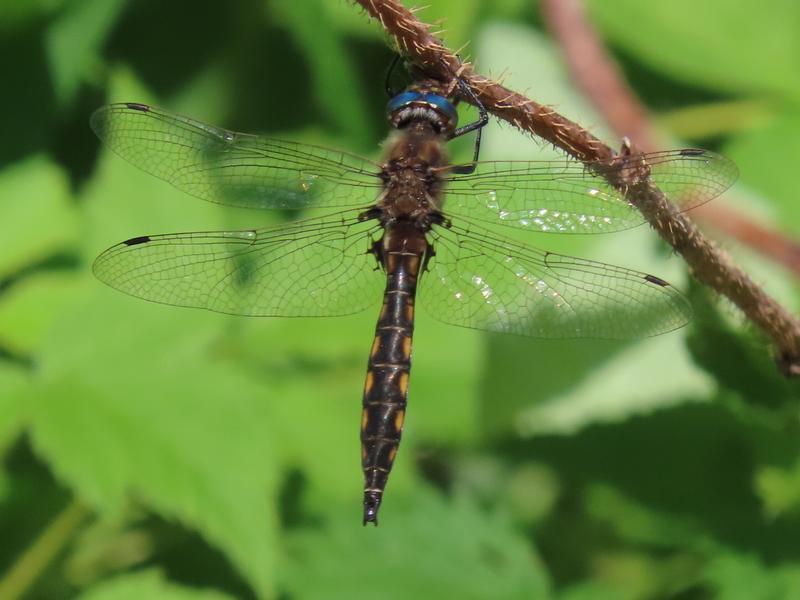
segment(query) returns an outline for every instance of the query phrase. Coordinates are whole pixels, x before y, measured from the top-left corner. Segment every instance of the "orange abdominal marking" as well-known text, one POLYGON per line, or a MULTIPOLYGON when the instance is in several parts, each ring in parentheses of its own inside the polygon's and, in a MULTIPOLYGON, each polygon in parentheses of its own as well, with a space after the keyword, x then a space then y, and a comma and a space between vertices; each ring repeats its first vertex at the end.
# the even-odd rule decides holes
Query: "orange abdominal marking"
POLYGON ((406 359, 410 358, 411 352, 412 339, 409 335, 403 338, 403 355, 406 359))
POLYGON ((401 409, 402 410, 398 410, 395 416, 395 420, 394 422, 396 432, 401 432, 403 426, 405 415, 405 411, 401 409))
POLYGON ((397 386, 403 396, 407 394, 409 376, 408 372, 402 372, 399 376, 397 386))
POLYGON ((406 319, 409 323, 413 320, 414 316, 414 308, 413 304, 407 302, 406 307, 406 319))
POLYGON ((366 395, 371 392, 374 382, 374 375, 372 371, 368 370, 365 381, 365 387, 364 391, 366 395))
POLYGON ((369 410, 366 409, 362 410, 361 429, 362 431, 366 429, 367 426, 369 421, 369 416, 368 411, 369 410))

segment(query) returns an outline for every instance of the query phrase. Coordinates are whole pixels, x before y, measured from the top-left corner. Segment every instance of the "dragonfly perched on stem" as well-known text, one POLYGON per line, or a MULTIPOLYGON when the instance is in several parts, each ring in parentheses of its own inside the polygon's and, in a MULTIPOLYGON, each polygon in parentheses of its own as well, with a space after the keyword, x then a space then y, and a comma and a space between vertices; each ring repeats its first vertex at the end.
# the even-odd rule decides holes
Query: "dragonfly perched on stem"
POLYGON ((417 299, 435 318, 450 324, 489 331, 545 338, 636 338, 661 334, 683 326, 691 317, 691 307, 683 295, 659 276, 546 251, 507 238, 492 224, 541 233, 582 234, 620 231, 643 223, 643 217, 621 193, 597 174, 621 180, 645 166, 653 179, 683 211, 721 195, 737 177, 733 163, 709 151, 685 149, 625 157, 608 164, 585 164, 568 160, 449 163, 445 141, 483 126, 486 118, 458 129, 456 108, 437 81, 419 81, 392 98, 386 111, 392 131, 381 162, 321 147, 229 131, 139 103, 112 104, 97 110, 91 118, 91 127, 112 151, 145 171, 198 198, 232 206, 256 209, 332 208, 329 214, 262 229, 141 235, 112 246, 97 258, 92 269, 100 280, 121 291, 154 302, 249 316, 332 316, 352 314, 382 303, 368 362, 361 423, 362 465, 365 479, 363 521, 377 524, 377 515, 402 432, 411 364, 411 348, 417 299))

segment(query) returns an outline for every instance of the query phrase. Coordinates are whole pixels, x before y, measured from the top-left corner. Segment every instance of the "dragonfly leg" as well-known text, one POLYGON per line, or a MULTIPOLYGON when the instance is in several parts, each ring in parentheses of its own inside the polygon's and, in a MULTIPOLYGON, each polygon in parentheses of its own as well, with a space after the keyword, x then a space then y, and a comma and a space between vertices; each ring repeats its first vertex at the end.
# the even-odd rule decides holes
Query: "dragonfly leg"
POLYGON ((384 261, 383 240, 381 239, 379 240, 373 240, 371 246, 367 251, 368 254, 372 254, 376 261, 376 265, 374 268, 375 271, 383 269, 384 261))
POLYGON ((385 82, 385 88, 387 95, 391 98, 397 95, 397 91, 392 88, 391 84, 390 79, 401 59, 400 53, 395 55, 386 73, 385 82))
POLYGON ((479 118, 478 120, 458 128, 451 134, 450 139, 464 135, 473 131, 477 131, 473 158, 472 163, 464 165, 456 165, 452 168, 452 172, 458 174, 471 174, 475 169, 479 157, 482 129, 487 124, 489 119, 487 110, 469 86, 461 78, 457 78, 457 83, 462 93, 470 99, 472 104, 479 110, 479 118))

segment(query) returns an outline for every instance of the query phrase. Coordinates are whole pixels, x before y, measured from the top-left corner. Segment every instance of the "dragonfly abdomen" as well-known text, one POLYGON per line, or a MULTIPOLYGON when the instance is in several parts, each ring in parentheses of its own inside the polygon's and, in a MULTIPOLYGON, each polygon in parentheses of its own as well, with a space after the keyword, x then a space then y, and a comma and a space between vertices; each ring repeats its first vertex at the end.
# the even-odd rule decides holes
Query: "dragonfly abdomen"
POLYGON ((376 332, 369 359, 364 392, 361 428, 362 464, 365 479, 364 502, 364 524, 371 522, 377 524, 377 514, 381 500, 400 442, 405 414, 411 359, 415 298, 418 276, 429 246, 423 232, 410 222, 401 222, 387 226, 381 246, 380 258, 388 279, 383 304, 376 327, 376 332))

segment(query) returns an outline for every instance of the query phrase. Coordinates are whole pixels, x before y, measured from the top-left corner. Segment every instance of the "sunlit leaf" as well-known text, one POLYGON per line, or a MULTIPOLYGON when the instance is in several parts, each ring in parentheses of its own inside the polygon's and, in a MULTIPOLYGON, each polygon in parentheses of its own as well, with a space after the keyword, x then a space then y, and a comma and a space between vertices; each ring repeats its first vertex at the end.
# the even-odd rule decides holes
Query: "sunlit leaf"
POLYGON ((797 34, 798 5, 791 0, 768 0, 755 11, 749 3, 724 0, 708 0, 699 4, 688 0, 679 0, 666 3, 631 0, 601 1, 595 0, 588 5, 602 32, 614 43, 642 61, 674 78, 700 86, 725 91, 764 91, 795 95, 798 91, 798 81, 794 75, 800 66, 797 52, 784 52, 785 48, 794 44, 797 34))
POLYGON ((122 575, 95 585, 79 596, 79 600, 141 600, 145 598, 149 600, 229 600, 233 597, 221 592, 208 589, 202 590, 195 587, 182 586, 175 583, 170 583, 158 570, 148 570, 126 575, 122 575))
POLYGON ((706 567, 706 576, 711 587, 722 598, 733 600, 767 600, 775 598, 793 598, 800 595, 800 564, 793 562, 767 566, 755 556, 730 552, 721 554, 706 567))
POLYGON ((774 466, 763 466, 757 474, 755 484, 764 504, 765 514, 770 518, 780 517, 788 512, 800 510, 800 461, 786 468, 774 466))
POLYGON ((226 365, 216 364, 208 353, 222 323, 219 318, 205 321, 195 312, 161 310, 150 305, 106 300, 113 291, 98 289, 73 303, 58 325, 53 327, 39 359, 41 379, 34 388, 32 406, 34 447, 49 460, 56 474, 98 510, 118 513, 132 495, 141 499, 154 510, 199 530, 212 543, 223 549, 255 588, 264 592, 271 587, 275 562, 276 493, 280 478, 271 430, 276 424, 268 416, 270 390, 255 384, 226 365))
POLYGON ((73 97, 81 83, 86 81, 91 69, 96 66, 100 58, 99 51, 103 41, 108 34, 124 4, 124 0, 110 0, 100 3, 96 3, 89 0, 74 0, 67 3, 65 9, 50 27, 46 37, 47 48, 53 77, 56 96, 61 103, 68 101, 73 97))
POLYGON ((63 252, 75 241, 77 232, 77 217, 71 204, 65 175, 58 167, 42 156, 37 156, 8 167, 0 172, 0 277, 4 277, 45 259, 56 253, 63 252))
POLYGON ((6 449, 24 424, 27 413, 24 394, 29 384, 31 375, 23 366, 14 364, 7 361, 0 361, 0 452, 6 449))
POLYGON ((726 148, 727 154, 741 166, 742 181, 756 188, 769 199, 769 209, 772 213, 772 219, 781 230, 796 235, 800 230, 800 208, 797 201, 796 188, 792 183, 792 178, 785 175, 791 172, 800 160, 800 115, 796 112, 787 112, 764 127, 737 135, 726 148))
POLYGON ((91 284, 87 274, 79 275, 63 272, 53 272, 25 278, 13 286, 0 297, 0 342, 6 349, 21 355, 33 355, 50 327, 61 317, 64 306, 81 288, 91 284))
POLYGON ((541 564, 523 539, 513 532, 511 524, 498 514, 488 514, 463 496, 446 503, 423 487, 413 494, 413 509, 388 519, 376 531, 372 527, 353 529, 349 523, 338 521, 321 530, 298 531, 291 537, 290 550, 293 560, 287 572, 286 586, 297 596, 356 599, 379 597, 388 599, 414 597, 505 598, 548 598, 550 584, 541 564))

